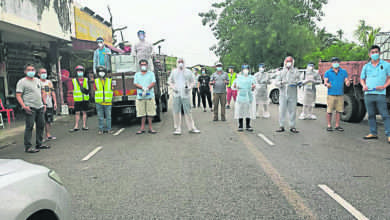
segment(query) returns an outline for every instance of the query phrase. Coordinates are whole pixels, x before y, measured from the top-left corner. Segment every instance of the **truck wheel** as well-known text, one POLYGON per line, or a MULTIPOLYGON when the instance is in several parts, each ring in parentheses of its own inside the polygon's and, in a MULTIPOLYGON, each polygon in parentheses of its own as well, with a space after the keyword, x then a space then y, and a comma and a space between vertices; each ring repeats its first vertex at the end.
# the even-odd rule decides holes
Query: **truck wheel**
POLYGON ((341 120, 347 122, 355 122, 358 115, 359 109, 359 105, 355 97, 351 94, 345 94, 344 97, 344 111, 341 115, 341 120))
POLYGON ((161 98, 162 113, 163 112, 167 112, 168 110, 168 101, 167 96, 165 93, 161 98))
POLYGON ((270 95, 271 101, 273 104, 279 104, 279 91, 278 89, 274 89, 271 93, 270 95))
POLYGON ((367 111, 366 110, 365 104, 364 101, 357 101, 359 106, 359 112, 357 113, 356 120, 354 122, 360 123, 365 117, 367 111))

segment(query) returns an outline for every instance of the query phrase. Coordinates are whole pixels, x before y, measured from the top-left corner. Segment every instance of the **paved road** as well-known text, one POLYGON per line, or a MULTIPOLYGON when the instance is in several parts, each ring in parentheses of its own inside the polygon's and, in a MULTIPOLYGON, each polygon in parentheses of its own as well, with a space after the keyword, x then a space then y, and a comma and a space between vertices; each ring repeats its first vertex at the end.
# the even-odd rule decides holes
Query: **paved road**
MULTIPOLYGON (((171 113, 165 113, 163 122, 154 125, 160 134, 154 135, 147 134, 139 136, 135 135, 139 125, 131 123, 116 125, 115 129, 125 128, 119 136, 108 135, 98 136, 96 131, 97 117, 90 118, 89 123, 90 131, 70 134, 66 130, 72 126, 72 121, 58 121, 55 125, 55 133, 58 139, 50 143, 53 148, 34 155, 22 153, 22 135, 7 139, 8 143, 17 143, 0 150, 0 158, 19 158, 54 169, 59 173, 73 197, 74 219, 279 219, 354 219, 353 215, 326 193, 319 185, 326 185, 365 216, 370 219, 390 219, 390 168, 390 147, 383 136, 377 141, 364 141, 360 138, 368 132, 367 120, 357 124, 342 124, 346 131, 342 133, 338 132, 326 133, 325 109, 315 109, 320 119, 316 121, 298 121, 297 128, 302 132, 296 136, 290 133, 277 134, 273 131, 277 129, 277 106, 271 106, 272 119, 258 119, 254 124, 255 132, 236 133, 237 122, 231 119, 226 122, 212 122, 211 112, 204 113, 199 109, 194 110, 194 117, 202 133, 198 135, 184 134, 178 137, 172 135, 173 127, 171 113), (104 148, 87 161, 80 161, 98 146, 104 148), (262 134, 274 144, 267 143, 257 134, 262 134)), ((231 118, 233 110, 228 110, 228 114, 231 118)), ((381 127, 380 134, 384 133, 381 127)))

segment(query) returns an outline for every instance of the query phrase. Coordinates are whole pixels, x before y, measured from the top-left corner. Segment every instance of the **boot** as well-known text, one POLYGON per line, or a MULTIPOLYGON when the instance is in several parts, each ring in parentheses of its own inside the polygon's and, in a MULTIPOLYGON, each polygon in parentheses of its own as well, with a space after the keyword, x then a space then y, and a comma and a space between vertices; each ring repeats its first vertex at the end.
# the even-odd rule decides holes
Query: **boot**
POLYGON ((241 118, 239 119, 238 120, 239 124, 238 131, 241 132, 243 131, 243 119, 241 118))
POLYGON ((250 125, 250 118, 246 118, 246 130, 249 131, 253 131, 253 129, 250 125))

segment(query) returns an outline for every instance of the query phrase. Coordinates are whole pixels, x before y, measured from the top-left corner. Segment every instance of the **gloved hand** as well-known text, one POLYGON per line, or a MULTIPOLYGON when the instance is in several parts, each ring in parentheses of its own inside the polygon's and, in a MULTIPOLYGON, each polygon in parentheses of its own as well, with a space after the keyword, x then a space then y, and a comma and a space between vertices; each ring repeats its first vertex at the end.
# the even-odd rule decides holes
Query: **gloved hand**
POLYGON ((191 89, 187 87, 185 89, 185 94, 188 95, 191 89))

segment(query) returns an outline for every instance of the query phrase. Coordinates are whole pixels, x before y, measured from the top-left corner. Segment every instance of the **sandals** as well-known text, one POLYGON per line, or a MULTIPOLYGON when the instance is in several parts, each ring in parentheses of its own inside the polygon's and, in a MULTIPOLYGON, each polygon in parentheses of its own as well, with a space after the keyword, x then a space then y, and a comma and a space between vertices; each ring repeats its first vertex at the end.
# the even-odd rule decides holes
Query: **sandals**
POLYGON ((145 130, 139 130, 136 134, 138 135, 146 133, 145 132, 145 130))
POLYGON ((300 132, 295 128, 291 128, 290 131, 291 132, 296 134, 300 132))
POLYGON ((333 128, 331 127, 327 127, 327 129, 325 129, 329 132, 332 132, 333 130, 333 128))
POLYGON ((277 132, 281 133, 279 132, 284 132, 286 130, 282 127, 281 127, 277 130, 275 131, 277 132))
POLYGON ((151 134, 157 134, 157 131, 153 130, 149 130, 148 133, 151 134))
POLYGON ((50 136, 45 139, 49 140, 56 140, 56 137, 54 136, 50 136))
POLYGON ((41 152, 39 151, 41 150, 31 147, 27 149, 25 149, 26 154, 27 153, 36 153, 41 152))
POLYGON ((82 130, 84 131, 88 131, 90 129, 87 127, 83 127, 82 130))
POLYGON ((343 128, 339 126, 340 127, 336 127, 335 130, 338 131, 343 132, 345 130, 343 128))
POLYGON ((73 128, 68 131, 70 132, 76 132, 80 130, 79 128, 73 128))

